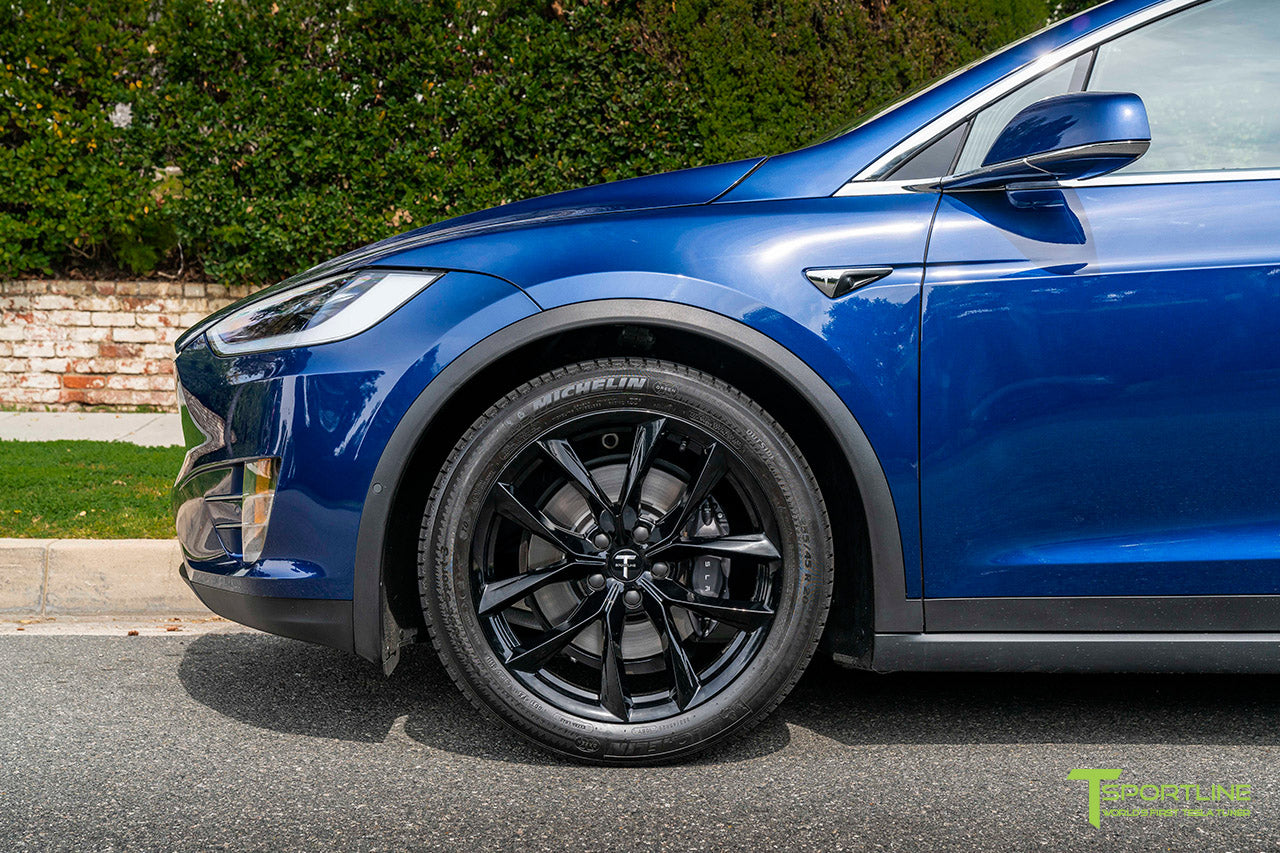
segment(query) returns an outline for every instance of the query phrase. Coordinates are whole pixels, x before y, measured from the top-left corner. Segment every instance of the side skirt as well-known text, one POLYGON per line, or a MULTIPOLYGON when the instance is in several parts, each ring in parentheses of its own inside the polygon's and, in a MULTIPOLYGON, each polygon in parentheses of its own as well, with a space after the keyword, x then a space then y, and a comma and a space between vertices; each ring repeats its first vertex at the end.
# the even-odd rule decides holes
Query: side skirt
POLYGON ((876 634, 870 669, 877 671, 1078 672, 1249 673, 1280 673, 1280 633, 934 633, 926 634, 876 634))
POLYGON ((1175 632, 1237 632, 1261 634, 1280 631, 1280 595, 1186 595, 1182 596, 1127 596, 949 598, 927 599, 924 605, 927 631, 943 633, 997 631, 1014 633, 1029 632, 1094 632, 1098 633, 1175 632))

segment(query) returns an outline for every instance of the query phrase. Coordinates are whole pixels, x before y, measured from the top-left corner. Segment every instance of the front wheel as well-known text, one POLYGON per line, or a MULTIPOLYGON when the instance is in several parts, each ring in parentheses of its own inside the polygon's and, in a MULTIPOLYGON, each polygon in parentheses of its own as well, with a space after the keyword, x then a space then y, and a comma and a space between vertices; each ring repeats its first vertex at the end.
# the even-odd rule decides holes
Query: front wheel
POLYGON ((419 553, 419 591, 433 641, 447 670, 474 703, 545 747, 582 759, 610 763, 677 759, 693 753, 757 722, 786 696, 816 649, 830 601, 832 582, 831 531, 820 492, 805 460, 780 425, 743 393, 704 373, 655 360, 615 359, 587 362, 555 370, 519 387, 490 408, 458 442, 437 480, 424 516, 419 553))

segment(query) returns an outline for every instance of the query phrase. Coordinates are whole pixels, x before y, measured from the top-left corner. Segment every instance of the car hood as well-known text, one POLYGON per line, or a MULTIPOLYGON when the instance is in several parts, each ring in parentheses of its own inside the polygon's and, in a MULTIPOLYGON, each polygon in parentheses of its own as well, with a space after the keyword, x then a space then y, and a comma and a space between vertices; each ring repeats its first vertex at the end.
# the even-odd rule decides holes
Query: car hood
POLYGON ((525 200, 484 210, 436 223, 379 241, 321 264, 295 277, 291 281, 386 260, 392 255, 429 244, 485 232, 607 213, 704 204, 711 202, 741 181, 767 158, 760 157, 607 183, 525 200))
POLYGON ((476 212, 423 227, 370 244, 301 272, 210 315, 180 336, 174 347, 179 351, 212 323, 242 306, 247 301, 259 299, 269 294, 322 276, 388 260, 397 254, 426 245, 486 232, 606 213, 705 204, 714 200, 736 185, 768 158, 760 157, 630 179, 556 193, 476 212))

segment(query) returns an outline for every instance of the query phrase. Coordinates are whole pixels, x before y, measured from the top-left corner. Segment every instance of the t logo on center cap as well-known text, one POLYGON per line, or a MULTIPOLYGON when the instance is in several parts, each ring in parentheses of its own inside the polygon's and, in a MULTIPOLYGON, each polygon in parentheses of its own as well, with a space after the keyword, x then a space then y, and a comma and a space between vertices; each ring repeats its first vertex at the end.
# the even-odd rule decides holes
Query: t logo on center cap
POLYGON ((635 551, 627 550, 619 550, 614 555, 612 559, 613 565, 616 571, 620 573, 623 580, 632 580, 631 575, 632 571, 638 569, 639 561, 639 556, 635 551))

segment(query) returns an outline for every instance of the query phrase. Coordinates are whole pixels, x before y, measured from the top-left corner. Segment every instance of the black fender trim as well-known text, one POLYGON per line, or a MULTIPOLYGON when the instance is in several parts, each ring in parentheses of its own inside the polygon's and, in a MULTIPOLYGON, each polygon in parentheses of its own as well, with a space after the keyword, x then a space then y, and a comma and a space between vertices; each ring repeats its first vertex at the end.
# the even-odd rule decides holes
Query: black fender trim
POLYGON ((865 507, 873 563, 875 630, 879 632, 917 632, 923 629, 922 601, 906 597, 904 563, 898 521, 886 477, 870 443, 856 419, 832 388, 796 355, 772 339, 733 318, 680 304, 644 299, 617 299, 586 302, 549 309, 516 322, 484 339, 459 356, 431 381, 405 414, 382 453, 366 496, 358 536, 353 594, 353 645, 357 654, 389 669, 394 665, 400 643, 383 640, 389 614, 383 580, 389 514, 417 441, 453 395, 497 356, 570 328, 636 322, 709 336, 757 360, 791 381, 792 385, 812 406, 838 441, 853 473, 865 507))
POLYGON ((230 590, 226 578, 190 568, 184 563, 178 571, 202 603, 215 613, 238 623, 277 635, 305 641, 349 652, 353 651, 352 638, 352 602, 345 600, 285 598, 251 594, 230 590))

